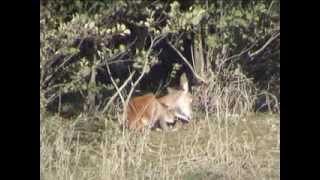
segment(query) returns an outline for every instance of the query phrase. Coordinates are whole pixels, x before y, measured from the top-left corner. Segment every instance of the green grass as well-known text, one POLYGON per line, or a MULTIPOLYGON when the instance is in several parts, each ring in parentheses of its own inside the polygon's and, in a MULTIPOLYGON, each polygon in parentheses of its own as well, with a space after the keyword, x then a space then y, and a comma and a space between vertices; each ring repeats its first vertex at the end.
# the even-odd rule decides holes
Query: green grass
POLYGON ((41 177, 46 180, 75 179, 187 179, 279 179, 280 170, 279 137, 279 115, 265 114, 254 114, 243 117, 220 119, 213 117, 206 119, 204 115, 198 114, 191 123, 187 124, 176 123, 175 131, 164 132, 160 131, 153 131, 143 134, 135 133, 128 130, 122 131, 116 122, 104 119, 89 120, 84 117, 80 117, 70 120, 63 119, 57 116, 46 117, 41 123, 41 177))

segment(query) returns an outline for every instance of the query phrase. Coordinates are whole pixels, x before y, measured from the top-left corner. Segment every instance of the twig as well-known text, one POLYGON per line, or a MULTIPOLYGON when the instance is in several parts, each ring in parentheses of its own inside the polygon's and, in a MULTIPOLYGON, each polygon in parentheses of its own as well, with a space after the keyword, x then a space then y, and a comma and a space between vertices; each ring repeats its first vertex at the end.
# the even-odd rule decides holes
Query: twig
POLYGON ((227 61, 235 58, 241 57, 243 54, 248 53, 250 59, 251 59, 255 56, 262 52, 268 45, 280 35, 280 32, 270 38, 261 48, 253 53, 248 52, 257 44, 257 42, 253 43, 250 47, 240 52, 240 53, 227 58, 225 58, 221 64, 223 64, 227 61))
POLYGON ((155 39, 157 40, 153 40, 155 41, 151 44, 149 49, 155 48, 153 47, 155 46, 162 40, 168 36, 168 33, 165 33, 161 35, 157 38, 155 39))
POLYGON ((252 57, 257 55, 263 51, 271 42, 277 38, 278 38, 279 35, 280 37, 280 32, 278 32, 278 33, 270 38, 260 49, 252 53, 249 52, 249 55, 252 59, 252 57))
POLYGON ((118 95, 119 95, 122 102, 124 105, 124 99, 122 94, 118 87, 118 86, 115 82, 113 77, 110 71, 109 65, 107 61, 107 59, 105 59, 106 63, 106 68, 110 78, 113 85, 116 89, 118 95))
POLYGON ((105 113, 107 109, 108 109, 110 105, 113 101, 118 95, 119 92, 122 91, 123 88, 126 87, 127 84, 129 83, 136 72, 134 70, 134 72, 130 74, 130 75, 126 80, 119 88, 117 92, 113 95, 107 103, 102 112, 105 113))
MULTIPOLYGON (((48 75, 45 77, 42 78, 44 79, 43 82, 44 85, 49 83, 57 72, 62 68, 63 68, 65 64, 71 61, 73 57, 74 57, 79 53, 72 53, 74 54, 69 54, 71 55, 67 56, 67 58, 65 57, 63 57, 67 59, 65 60, 63 60, 65 61, 56 68, 52 70, 54 71, 52 72, 48 75)), ((45 70, 43 71, 47 71, 48 68, 52 68, 51 67, 47 67, 43 69, 45 70)))
MULTIPOLYGON (((120 62, 119 59, 120 59, 124 56, 129 53, 129 49, 134 45, 137 40, 137 38, 135 38, 128 46, 127 51, 121 52, 118 53, 114 55, 108 59, 109 64, 114 64, 112 63, 120 62), (117 62, 112 62, 115 61, 117 62)), ((99 68, 103 67, 105 65, 106 61, 104 61, 99 64, 96 66, 99 68)))
POLYGON ((130 100, 134 90, 137 85, 141 80, 145 74, 146 73, 146 69, 148 64, 148 60, 147 59, 151 53, 153 48, 155 44, 156 43, 157 43, 167 36, 167 34, 163 34, 154 39, 151 36, 151 43, 145 57, 146 57, 143 68, 142 72, 138 78, 133 84, 130 90, 124 105, 124 109, 122 119, 123 122, 125 122, 126 118, 126 110, 128 102, 129 104, 129 100, 130 100))
POLYGON ((177 53, 187 65, 192 72, 194 76, 202 82, 206 84, 206 80, 205 80, 197 74, 191 65, 188 61, 179 51, 180 50, 177 50, 168 40, 168 43, 177 53))
POLYGON ((244 50, 237 54, 227 58, 225 58, 221 64, 223 64, 227 61, 232 59, 240 57, 244 54, 248 52, 249 52, 249 50, 253 48, 257 43, 256 42, 254 43, 248 48, 244 50))

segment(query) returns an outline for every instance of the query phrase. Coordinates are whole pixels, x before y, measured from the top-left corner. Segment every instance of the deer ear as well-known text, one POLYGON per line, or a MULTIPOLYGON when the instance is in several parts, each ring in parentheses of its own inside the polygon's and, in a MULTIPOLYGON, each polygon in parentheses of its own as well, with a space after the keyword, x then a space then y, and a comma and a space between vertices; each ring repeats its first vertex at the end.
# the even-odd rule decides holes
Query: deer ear
POLYGON ((188 92, 188 87, 189 89, 188 82, 183 82, 185 83, 181 83, 181 86, 184 92, 188 92))
POLYGON ((188 87, 189 89, 188 85, 188 81, 185 73, 183 73, 180 78, 180 87, 184 90, 182 91, 188 92, 188 87))

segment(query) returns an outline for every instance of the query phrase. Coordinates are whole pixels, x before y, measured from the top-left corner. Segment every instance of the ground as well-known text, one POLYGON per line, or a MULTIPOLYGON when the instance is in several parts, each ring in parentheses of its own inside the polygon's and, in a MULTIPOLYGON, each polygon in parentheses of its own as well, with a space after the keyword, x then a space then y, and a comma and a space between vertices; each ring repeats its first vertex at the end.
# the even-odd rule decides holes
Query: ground
POLYGON ((45 179, 187 179, 280 179, 280 141, 279 137, 280 125, 279 115, 266 113, 264 114, 253 114, 241 117, 218 118, 214 116, 207 118, 199 113, 190 124, 177 123, 175 129, 167 132, 159 131, 153 131, 142 134, 120 129, 117 122, 106 120, 102 121, 98 119, 89 121, 84 117, 79 117, 74 120, 65 120, 55 116, 48 117, 45 123, 41 125, 41 176, 45 179))

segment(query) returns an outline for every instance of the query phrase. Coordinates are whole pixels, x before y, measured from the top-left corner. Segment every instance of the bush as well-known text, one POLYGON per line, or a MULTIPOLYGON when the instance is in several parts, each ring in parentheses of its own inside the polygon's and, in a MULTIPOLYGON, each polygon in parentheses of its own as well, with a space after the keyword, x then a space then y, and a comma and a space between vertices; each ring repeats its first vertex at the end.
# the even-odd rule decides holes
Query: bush
MULTIPOLYGON (((177 51, 180 51, 198 73, 212 82, 218 83, 223 95, 228 96, 225 91, 232 86, 237 78, 241 79, 240 83, 244 83, 243 88, 248 89, 253 101, 246 105, 246 110, 251 111, 257 109, 262 110, 268 98, 273 101, 268 104, 275 107, 279 107, 280 95, 279 85, 280 81, 280 24, 279 1, 262 2, 264 1, 250 2, 245 1, 233 2, 191 1, 187 4, 180 1, 165 3, 161 1, 94 1, 41 1, 40 36, 40 54, 41 58, 40 69, 41 78, 40 82, 41 90, 47 106, 56 107, 50 109, 69 109, 57 106, 60 98, 60 106, 82 102, 79 108, 86 111, 100 111, 106 107, 107 100, 126 80, 132 72, 137 72, 131 80, 139 80, 139 75, 143 74, 142 80, 139 84, 141 92, 160 89, 173 84, 184 70, 188 73, 191 84, 197 85, 187 66, 177 51), (170 44, 178 49, 173 50, 170 44), (70 96, 78 98, 67 98, 70 96)), ((129 92, 130 87, 126 86, 123 90, 124 96, 129 92)), ((210 86, 208 91, 212 94, 214 85, 210 86)), ((276 110, 278 108, 269 108, 269 110, 276 110)), ((232 100, 229 105, 233 105, 232 100)))

